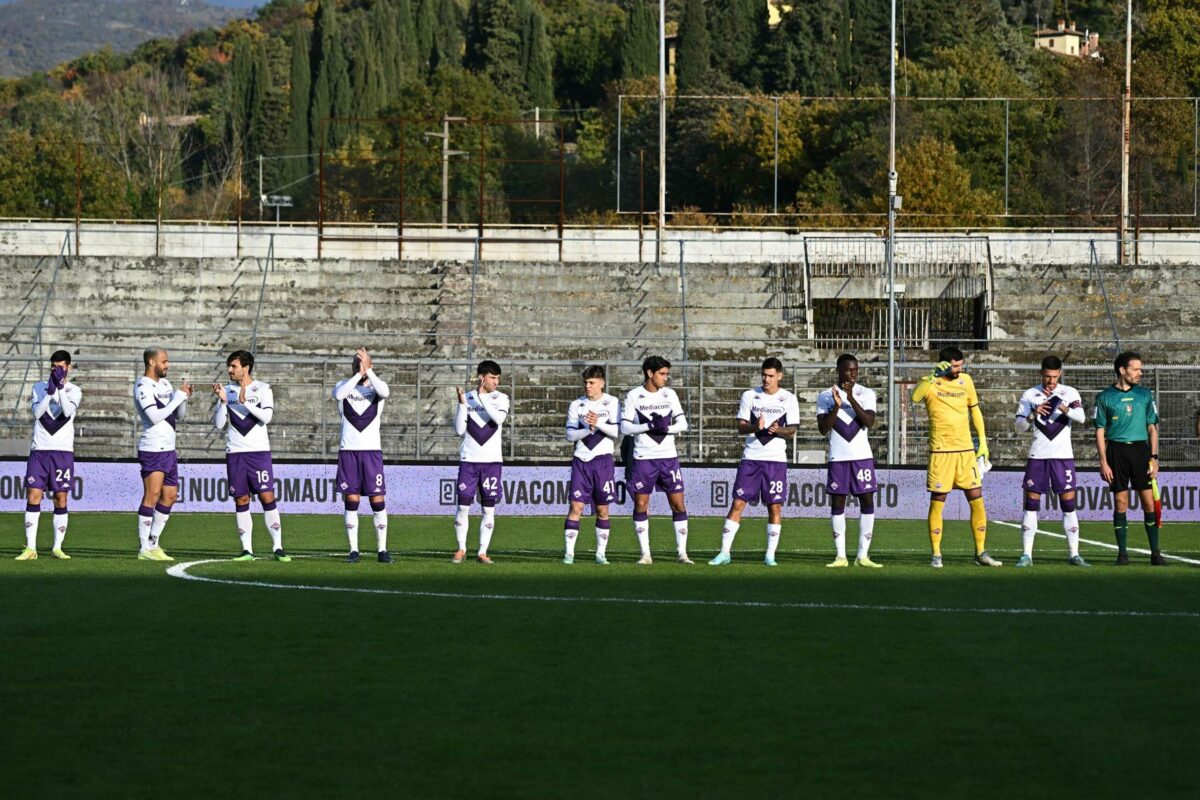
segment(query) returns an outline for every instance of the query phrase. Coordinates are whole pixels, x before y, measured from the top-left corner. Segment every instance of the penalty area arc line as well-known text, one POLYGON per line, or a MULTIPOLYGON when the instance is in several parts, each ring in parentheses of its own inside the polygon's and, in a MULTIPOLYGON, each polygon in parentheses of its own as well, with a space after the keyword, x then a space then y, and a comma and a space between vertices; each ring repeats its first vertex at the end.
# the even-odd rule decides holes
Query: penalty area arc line
POLYGON ((891 604, 847 603, 811 601, 720 600, 689 598, 664 598, 448 592, 361 587, 333 586, 317 584, 294 584, 257 580, 238 580, 195 575, 187 571, 194 567, 217 563, 229 563, 229 559, 208 559, 178 563, 165 570, 168 576, 190 581, 252 588, 396 596, 413 598, 557 603, 584 603, 794 610, 831 610, 942 614, 1024 615, 1079 617, 1164 618, 1200 619, 1200 611, 1157 611, 1030 608, 1026 607, 945 607, 891 604))

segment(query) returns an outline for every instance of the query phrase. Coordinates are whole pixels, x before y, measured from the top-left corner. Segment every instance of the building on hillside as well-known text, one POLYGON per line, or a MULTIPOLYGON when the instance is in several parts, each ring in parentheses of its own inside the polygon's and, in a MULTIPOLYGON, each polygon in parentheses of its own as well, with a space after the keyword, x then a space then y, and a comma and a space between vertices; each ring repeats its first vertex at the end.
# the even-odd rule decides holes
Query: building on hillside
POLYGON ((1061 56, 1077 58, 1099 58, 1099 34, 1088 31, 1079 32, 1074 21, 1059 20, 1056 28, 1037 29, 1034 34, 1034 49, 1044 49, 1061 56))
POLYGON ((767 0, 768 20, 769 27, 774 28, 780 23, 784 14, 790 13, 793 7, 792 3, 785 3, 784 0, 767 0))

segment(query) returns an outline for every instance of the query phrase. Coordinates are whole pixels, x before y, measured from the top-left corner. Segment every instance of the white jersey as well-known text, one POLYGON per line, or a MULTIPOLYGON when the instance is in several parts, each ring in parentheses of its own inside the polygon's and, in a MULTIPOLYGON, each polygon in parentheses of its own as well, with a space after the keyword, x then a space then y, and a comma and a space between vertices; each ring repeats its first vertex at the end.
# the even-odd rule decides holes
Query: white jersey
POLYGON ((787 450, 786 439, 759 429, 759 420, 765 418, 767 427, 776 422, 782 427, 798 426, 800 413, 797 399, 790 391, 779 389, 773 394, 766 393, 761 386, 745 391, 741 397, 736 419, 749 422, 756 431, 747 436, 742 456, 744 460, 780 462, 787 463, 787 450))
POLYGON ((254 380, 245 389, 245 403, 238 401, 241 390, 240 384, 229 383, 224 388, 226 402, 218 401, 214 413, 213 421, 216 428, 225 429, 227 434, 226 453, 261 452, 270 452, 270 445, 267 427, 273 417, 274 400, 270 386, 265 382, 254 380))
POLYGON ((587 463, 598 456, 615 454, 615 441, 619 435, 619 404, 616 398, 603 392, 598 400, 589 400, 585 395, 572 402, 568 408, 566 423, 566 439, 575 443, 574 458, 587 463), (585 419, 589 412, 596 413, 597 420, 594 430, 590 429, 585 419))
POLYGON ((633 458, 638 460, 678 458, 675 442, 675 434, 688 431, 688 424, 678 397, 672 388, 665 387, 652 393, 641 386, 629 391, 621 405, 621 434, 635 434, 633 458), (647 426, 655 416, 671 418, 667 433, 647 431, 647 426))
POLYGON ((382 415, 386 399, 390 394, 390 387, 375 375, 374 370, 368 370, 366 383, 357 375, 337 383, 333 392, 341 417, 341 433, 339 446, 340 450, 363 451, 382 451, 380 431, 382 415))
POLYGON ((1036 417, 1022 425, 1022 430, 1032 425, 1033 433, 1028 459, 1073 459, 1073 449, 1071 439, 1071 422, 1083 423, 1086 419, 1080 394, 1073 388, 1059 383, 1052 392, 1047 393, 1041 385, 1030 388, 1023 393, 1018 404, 1017 417, 1027 419, 1037 407, 1048 401, 1051 405, 1050 414, 1045 417, 1036 417))
MULTIPOLYGON (((834 409, 833 388, 819 392, 816 403, 818 417, 836 413, 836 417, 829 436, 828 460, 831 462, 864 460, 873 458, 867 431, 860 423, 854 410, 844 392, 839 387, 838 392, 842 399, 841 408, 834 409)), ((852 388, 853 396, 864 411, 876 411, 876 396, 873 390, 856 383, 852 388)))
POLYGON ((48 394, 48 382, 42 381, 34 385, 32 395, 32 411, 34 422, 30 450, 73 452, 74 428, 74 418, 82 399, 82 390, 73 383, 68 382, 54 394, 48 394))
POLYGON ((167 378, 156 380, 143 376, 135 383, 134 392, 135 407, 143 429, 136 449, 146 452, 174 452, 176 445, 176 423, 186 415, 187 396, 183 391, 174 389, 167 378))
POLYGON ((465 393, 465 402, 458 404, 454 421, 455 432, 464 438, 460 447, 460 461, 471 463, 503 463, 502 432, 503 424, 510 411, 510 401, 508 395, 498 391, 480 394, 475 389, 465 393))

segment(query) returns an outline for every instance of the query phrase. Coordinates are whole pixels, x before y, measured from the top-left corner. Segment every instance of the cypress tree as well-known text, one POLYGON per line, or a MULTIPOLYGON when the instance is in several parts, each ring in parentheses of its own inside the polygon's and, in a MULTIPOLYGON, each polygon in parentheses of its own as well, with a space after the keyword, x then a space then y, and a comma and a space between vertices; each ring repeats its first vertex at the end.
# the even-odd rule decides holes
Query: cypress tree
POLYGON ((675 72, 680 93, 695 93, 703 91, 711 69, 710 46, 705 0, 685 0, 682 18, 680 22, 679 44, 676 57, 675 72))
POLYGON ((523 71, 523 81, 527 104, 544 108, 551 106, 553 101, 552 55, 546 34, 544 17, 539 7, 531 1, 527 6, 525 23, 523 27, 525 34, 522 41, 523 71))
POLYGON ((630 0, 621 45, 621 65, 620 74, 623 79, 630 80, 656 73, 658 58, 658 25, 657 14, 648 0, 630 0))
POLYGON ((433 43, 430 59, 431 69, 443 64, 461 65, 463 45, 461 14, 454 0, 436 0, 433 43))
POLYGON ((424 77, 430 74, 430 58, 434 48, 435 29, 437 21, 436 0, 416 0, 417 4, 415 9, 414 18, 415 39, 416 43, 416 61, 419 74, 424 77))
POLYGON ((350 82, 351 98, 348 105, 350 116, 366 118, 374 117, 382 105, 384 92, 382 84, 383 70, 375 45, 375 40, 366 17, 360 15, 352 24, 348 41, 348 50, 351 55, 350 82))
MULTIPOLYGON (((285 155, 297 155, 308 152, 310 143, 309 130, 309 110, 311 79, 309 56, 311 37, 308 28, 298 23, 293 30, 290 71, 289 110, 290 117, 285 148, 285 155)), ((289 181, 298 180, 311 171, 311 163, 311 159, 286 159, 284 173, 289 181)))
POLYGON ((388 88, 394 94, 404 83, 418 76, 419 52, 413 6, 410 0, 397 0, 393 10, 393 22, 399 47, 395 55, 397 62, 394 76, 395 80, 388 88))
POLYGON ((326 118, 343 118, 353 115, 352 95, 347 64, 338 25, 335 0, 321 0, 314 21, 314 28, 310 60, 313 72, 310 106, 310 151, 316 154, 322 145, 335 147, 341 143, 347 133, 347 122, 331 123, 321 139, 326 118))
POLYGON ((520 92, 524 87, 525 70, 522 58, 521 24, 527 16, 520 12, 513 0, 473 0, 470 27, 471 38, 467 42, 467 54, 466 63, 473 69, 488 77, 495 86, 505 92, 520 92))
POLYGON ((752 81, 747 71, 755 62, 762 36, 767 26, 767 10, 765 4, 757 0, 716 0, 708 18, 711 49, 712 66, 726 75, 747 84, 752 81))
POLYGON ((234 51, 227 86, 226 115, 226 140, 237 158, 244 157, 247 131, 251 108, 251 97, 255 55, 253 46, 248 36, 241 34, 234 40, 234 51))

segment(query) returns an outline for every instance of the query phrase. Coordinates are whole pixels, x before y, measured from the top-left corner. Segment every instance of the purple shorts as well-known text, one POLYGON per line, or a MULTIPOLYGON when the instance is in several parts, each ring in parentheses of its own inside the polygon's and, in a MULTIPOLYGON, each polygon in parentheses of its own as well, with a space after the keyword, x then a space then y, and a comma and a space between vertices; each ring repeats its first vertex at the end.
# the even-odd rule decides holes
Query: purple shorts
POLYGON ((878 479, 873 458, 860 460, 829 462, 826 489, 830 495, 855 495, 872 494, 878 491, 878 479))
POLYGON ((275 491, 272 460, 270 451, 226 453, 227 475, 231 497, 235 498, 275 491))
POLYGON ((586 462, 576 458, 571 463, 570 500, 595 506, 611 504, 614 500, 615 472, 613 455, 599 455, 586 462))
POLYGON ((31 451, 27 465, 25 480, 26 489, 37 489, 54 493, 69 492, 73 486, 74 461, 73 452, 63 451, 41 450, 43 451, 31 451))
POLYGON ((382 451, 348 450, 339 451, 336 475, 337 491, 344 495, 365 496, 371 497, 386 495, 386 489, 382 451))
POLYGON ((758 502, 769 505, 783 504, 785 497, 787 478, 787 462, 764 461, 743 459, 739 464, 735 479, 734 490, 735 498, 751 503, 758 502))
POLYGON ((175 451, 152 452, 146 451, 138 451, 138 457, 141 467, 141 476, 143 480, 154 472, 160 472, 164 474, 163 486, 179 486, 177 455, 175 451))
POLYGON ((458 505, 469 506, 474 502, 478 490, 481 507, 493 507, 501 500, 502 488, 501 480, 502 470, 502 463, 486 463, 460 462, 457 477, 458 505))
POLYGON ((632 471, 627 485, 634 494, 652 494, 656 487, 665 494, 682 493, 684 489, 681 470, 678 458, 633 460, 632 471))
POLYGON ((1046 494, 1052 492, 1058 495, 1075 490, 1077 480, 1074 459, 1028 459, 1022 485, 1025 491, 1046 494))

